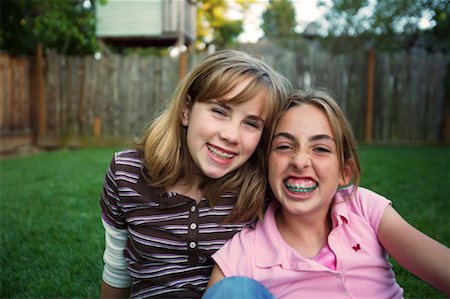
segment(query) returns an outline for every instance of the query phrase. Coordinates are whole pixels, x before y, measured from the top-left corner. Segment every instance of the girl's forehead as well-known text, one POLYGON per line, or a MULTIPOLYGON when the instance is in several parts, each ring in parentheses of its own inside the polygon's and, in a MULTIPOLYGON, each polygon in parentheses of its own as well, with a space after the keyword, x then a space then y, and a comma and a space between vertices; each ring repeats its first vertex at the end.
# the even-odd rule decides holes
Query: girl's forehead
POLYGON ((284 112, 280 119, 281 120, 288 119, 291 121, 295 120, 300 121, 301 121, 305 118, 307 118, 311 121, 317 121, 322 120, 322 116, 326 117, 325 113, 322 110, 315 106, 307 103, 304 103, 297 105, 290 108, 284 112))
POLYGON ((286 130, 293 131, 300 133, 309 132, 316 132, 331 133, 331 128, 330 123, 326 114, 322 110, 317 107, 313 105, 307 104, 300 104, 285 111, 279 120, 276 127, 276 131, 282 130, 286 130))
POLYGON ((265 102, 268 102, 269 92, 268 88, 261 84, 255 84, 251 80, 251 78, 242 78, 242 80, 236 82, 223 92, 221 94, 217 94, 216 100, 233 103, 241 103, 246 102, 252 100, 256 97, 258 97, 265 102), (259 96, 264 93, 263 97, 259 96))

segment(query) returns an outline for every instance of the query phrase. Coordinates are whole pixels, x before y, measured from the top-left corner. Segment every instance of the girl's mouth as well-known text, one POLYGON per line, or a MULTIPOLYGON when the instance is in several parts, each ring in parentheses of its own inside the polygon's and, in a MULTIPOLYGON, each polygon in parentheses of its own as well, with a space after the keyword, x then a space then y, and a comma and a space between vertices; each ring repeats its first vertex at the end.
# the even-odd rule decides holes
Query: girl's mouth
POLYGON ((314 191, 318 186, 317 182, 311 179, 288 179, 284 181, 284 183, 286 187, 290 192, 297 193, 308 193, 314 191))
POLYGON ((210 152, 215 156, 221 159, 225 159, 228 160, 234 157, 235 155, 235 154, 221 150, 221 149, 214 146, 208 144, 207 147, 210 152))

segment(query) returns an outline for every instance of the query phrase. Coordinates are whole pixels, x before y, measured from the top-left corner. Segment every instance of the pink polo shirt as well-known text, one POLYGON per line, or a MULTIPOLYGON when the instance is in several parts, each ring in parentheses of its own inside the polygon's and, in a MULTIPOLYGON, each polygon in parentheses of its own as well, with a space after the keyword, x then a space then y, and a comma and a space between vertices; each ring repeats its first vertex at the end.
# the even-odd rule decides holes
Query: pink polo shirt
POLYGON ((270 204, 263 220, 257 223, 255 228, 246 229, 237 234, 212 256, 226 276, 247 276, 260 282, 270 290, 276 298, 402 298, 403 290, 397 283, 386 253, 377 238, 377 230, 384 210, 391 202, 385 198, 363 187, 359 187, 354 195, 346 200, 351 191, 351 186, 338 192, 333 200, 331 213, 332 217, 333 228, 328 238, 329 247, 336 254, 336 270, 331 269, 311 259, 304 258, 288 245, 280 235, 275 222, 274 214, 280 205, 276 200, 270 204))

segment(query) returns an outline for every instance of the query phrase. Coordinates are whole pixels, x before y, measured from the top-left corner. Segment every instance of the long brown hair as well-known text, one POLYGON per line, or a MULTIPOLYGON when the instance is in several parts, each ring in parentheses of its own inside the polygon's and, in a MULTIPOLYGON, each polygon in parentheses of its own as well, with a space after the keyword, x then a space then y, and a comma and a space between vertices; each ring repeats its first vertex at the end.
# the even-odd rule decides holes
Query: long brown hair
POLYGON ((261 60, 241 51, 233 50, 222 50, 210 55, 188 73, 178 87, 165 110, 155 119, 151 123, 137 143, 137 148, 144 152, 144 161, 147 173, 151 180, 152 185, 162 187, 173 185, 181 180, 192 184, 192 173, 197 167, 192 159, 186 144, 186 129, 181 122, 182 109, 187 105, 192 105, 196 102, 203 102, 223 96, 246 78, 251 78, 250 82, 239 94, 228 101, 235 102, 244 102, 252 98, 262 90, 266 90, 266 99, 265 108, 267 112, 266 126, 263 131, 259 145, 247 162, 239 168, 218 179, 212 179, 205 176, 203 182, 199 185, 203 193, 213 207, 223 193, 230 192, 237 195, 237 200, 233 211, 226 221, 249 221, 262 214, 261 203, 264 199, 267 162, 266 157, 267 145, 274 122, 280 111, 285 105, 287 96, 291 90, 291 86, 287 79, 274 70, 261 60))

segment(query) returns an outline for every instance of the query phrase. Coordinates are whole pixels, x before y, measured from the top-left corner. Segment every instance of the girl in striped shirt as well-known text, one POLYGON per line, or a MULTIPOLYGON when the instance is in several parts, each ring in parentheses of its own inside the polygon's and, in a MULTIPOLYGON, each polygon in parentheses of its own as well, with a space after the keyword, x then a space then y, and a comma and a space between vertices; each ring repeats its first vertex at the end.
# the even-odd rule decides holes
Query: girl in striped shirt
POLYGON ((102 297, 165 298, 200 298, 204 291, 213 266, 211 255, 238 231, 261 215, 266 185, 265 175, 267 142, 275 119, 284 105, 291 86, 287 80, 262 61, 240 51, 223 50, 209 56, 184 77, 165 110, 152 121, 133 149, 116 153, 107 170, 101 199, 102 219, 106 235, 102 292, 102 297))

